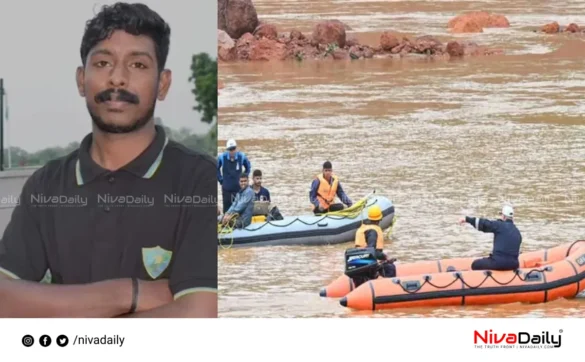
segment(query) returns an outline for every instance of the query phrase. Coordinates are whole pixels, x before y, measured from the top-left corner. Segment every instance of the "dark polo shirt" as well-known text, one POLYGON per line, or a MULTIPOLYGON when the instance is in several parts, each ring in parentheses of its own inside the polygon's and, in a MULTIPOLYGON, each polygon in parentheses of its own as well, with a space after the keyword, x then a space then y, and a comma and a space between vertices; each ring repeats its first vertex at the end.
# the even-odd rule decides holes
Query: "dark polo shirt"
POLYGON ((61 284, 88 283, 111 279, 136 277, 144 280, 169 279, 170 289, 176 298, 196 290, 217 290, 217 237, 216 164, 214 159, 189 149, 168 139, 163 129, 157 126, 157 135, 152 144, 136 159, 124 167, 114 172, 103 169, 92 160, 89 153, 92 137, 91 133, 83 139, 79 149, 63 158, 49 162, 30 177, 23 188, 19 204, 16 208, 0 242, 0 271, 12 277, 33 281, 41 281, 48 270, 52 276, 52 283, 61 284))

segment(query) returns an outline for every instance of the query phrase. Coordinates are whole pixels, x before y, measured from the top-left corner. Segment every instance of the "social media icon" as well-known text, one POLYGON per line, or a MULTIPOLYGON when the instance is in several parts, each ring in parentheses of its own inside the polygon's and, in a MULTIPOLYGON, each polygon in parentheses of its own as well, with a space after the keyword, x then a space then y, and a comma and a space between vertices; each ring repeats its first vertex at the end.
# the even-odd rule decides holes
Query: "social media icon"
POLYGON ((56 342, 58 346, 63 347, 67 346, 68 344, 68 337, 65 335, 60 335, 59 337, 58 335, 56 342))
POLYGON ((34 338, 30 335, 24 335, 22 339, 22 343, 25 347, 29 347, 33 345, 34 345, 34 338))
POLYGON ((52 341, 50 336, 46 335, 42 335, 39 340, 39 344, 40 342, 41 346, 46 347, 50 346, 50 345, 52 341))

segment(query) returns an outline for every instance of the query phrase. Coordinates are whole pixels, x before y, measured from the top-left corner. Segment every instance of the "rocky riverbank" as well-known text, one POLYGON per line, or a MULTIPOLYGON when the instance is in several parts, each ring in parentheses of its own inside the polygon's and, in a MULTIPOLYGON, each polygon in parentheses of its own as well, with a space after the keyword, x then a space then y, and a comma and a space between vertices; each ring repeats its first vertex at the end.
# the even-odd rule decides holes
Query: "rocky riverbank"
MULTIPOLYGON (((242 61, 254 61, 322 59, 361 59, 377 57, 432 57, 449 58, 503 54, 502 50, 482 46, 474 42, 455 40, 442 41, 431 35, 423 35, 415 37, 405 37, 394 31, 383 31, 379 37, 379 44, 375 46, 360 44, 356 38, 351 35, 351 29, 347 24, 335 19, 316 22, 310 34, 294 29, 283 31, 272 24, 260 21, 252 0, 218 0, 218 59, 223 62, 242 61)), ((476 11, 462 14, 450 20, 446 25, 450 33, 481 33, 486 28, 506 28, 510 26, 509 20, 503 14, 495 14, 483 11, 476 11)), ((570 24, 563 28, 556 22, 543 26, 539 31, 549 34, 564 32, 582 34, 583 30, 576 24, 570 24)))

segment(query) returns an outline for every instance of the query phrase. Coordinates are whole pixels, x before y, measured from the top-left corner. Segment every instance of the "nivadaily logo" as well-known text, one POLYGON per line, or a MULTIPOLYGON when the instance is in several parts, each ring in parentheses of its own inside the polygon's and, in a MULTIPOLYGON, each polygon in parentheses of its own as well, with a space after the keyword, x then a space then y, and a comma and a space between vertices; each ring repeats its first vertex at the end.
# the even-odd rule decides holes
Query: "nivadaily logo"
POLYGON ((495 333, 491 330, 480 331, 474 330, 474 342, 475 348, 548 348, 560 348, 562 344, 562 336, 563 330, 561 329, 558 334, 553 334, 548 332, 542 332, 539 334, 534 334, 527 332, 505 333, 495 333))

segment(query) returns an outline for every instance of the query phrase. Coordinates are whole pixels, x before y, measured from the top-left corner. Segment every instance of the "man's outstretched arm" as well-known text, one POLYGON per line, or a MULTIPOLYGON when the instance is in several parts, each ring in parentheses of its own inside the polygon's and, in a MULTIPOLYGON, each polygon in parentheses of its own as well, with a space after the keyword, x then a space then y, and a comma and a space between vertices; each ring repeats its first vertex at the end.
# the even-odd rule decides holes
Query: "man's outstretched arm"
POLYGON ((479 231, 481 231, 487 233, 493 233, 497 231, 498 223, 497 221, 493 221, 486 219, 474 217, 465 217, 464 221, 471 225, 479 231))

